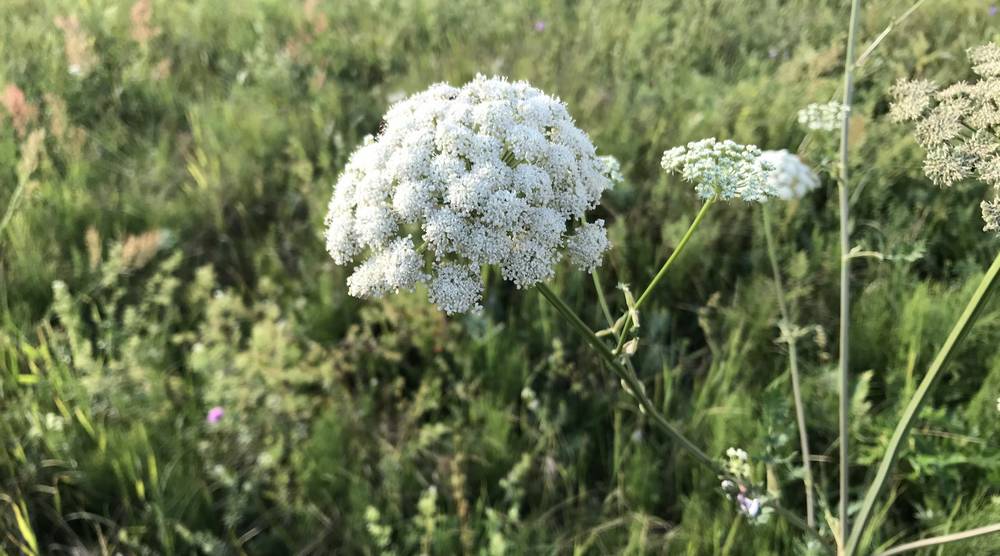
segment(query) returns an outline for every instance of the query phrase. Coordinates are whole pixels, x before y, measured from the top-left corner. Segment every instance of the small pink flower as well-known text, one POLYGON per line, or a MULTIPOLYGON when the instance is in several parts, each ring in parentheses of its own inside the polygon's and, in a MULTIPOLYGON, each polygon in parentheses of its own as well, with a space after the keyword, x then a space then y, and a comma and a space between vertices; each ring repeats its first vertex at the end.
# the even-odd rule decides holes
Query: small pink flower
POLYGON ((224 415, 224 409, 219 406, 215 406, 210 409, 207 414, 206 421, 211 424, 217 423, 221 420, 224 415))
POLYGON ((537 32, 541 32, 545 30, 546 26, 545 22, 541 20, 537 20, 534 24, 534 30, 537 32))

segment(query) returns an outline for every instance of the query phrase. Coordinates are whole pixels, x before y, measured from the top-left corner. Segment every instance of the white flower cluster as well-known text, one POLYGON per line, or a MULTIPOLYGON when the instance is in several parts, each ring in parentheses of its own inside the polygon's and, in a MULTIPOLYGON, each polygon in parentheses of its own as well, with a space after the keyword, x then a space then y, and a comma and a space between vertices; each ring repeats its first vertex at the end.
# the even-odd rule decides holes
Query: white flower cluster
POLYGON ((769 177, 775 196, 783 200, 800 199, 809 192, 819 187, 820 182, 817 175, 795 155, 785 149, 764 151, 761 159, 771 164, 774 168, 769 177))
POLYGON ((749 454, 744 450, 739 448, 731 447, 726 450, 727 459, 725 467, 727 472, 733 476, 741 480, 749 480, 751 475, 751 468, 749 462, 749 454))
POLYGON ((798 123, 809 130, 822 131, 833 131, 838 130, 844 117, 849 110, 846 106, 838 102, 835 101, 826 103, 813 103, 808 105, 798 112, 798 123))
POLYGON ((438 84, 392 106, 384 117, 384 125, 378 137, 370 137, 353 153, 334 188, 326 219, 326 248, 336 264, 344 265, 367 252, 367 257, 347 280, 351 296, 377 297, 427 282, 430 300, 449 314, 478 310, 482 292, 480 266, 497 264, 504 278, 523 288, 548 279, 565 250, 575 265, 589 271, 599 265, 609 245, 602 221, 586 222, 586 214, 620 175, 617 162, 598 156, 588 136, 576 127, 564 104, 525 83, 479 76, 461 88, 438 84))
POLYGON ((662 167, 669 173, 679 173, 684 180, 694 183, 697 194, 704 199, 716 197, 723 200, 738 198, 748 201, 763 201, 774 193, 768 175, 774 168, 763 159, 761 151, 755 145, 742 145, 729 140, 719 141, 714 138, 709 138, 671 149, 664 152, 661 162, 662 167))

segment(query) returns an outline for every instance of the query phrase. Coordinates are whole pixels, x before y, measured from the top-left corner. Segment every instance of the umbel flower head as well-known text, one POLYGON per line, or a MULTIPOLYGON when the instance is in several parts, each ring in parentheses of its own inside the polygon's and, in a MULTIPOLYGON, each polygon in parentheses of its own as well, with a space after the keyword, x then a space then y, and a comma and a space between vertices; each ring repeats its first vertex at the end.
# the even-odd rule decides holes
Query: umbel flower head
POLYGON ((772 185, 769 180, 769 173, 773 170, 773 166, 763 159, 761 151, 754 145, 742 145, 729 140, 719 141, 714 138, 709 138, 665 151, 660 164, 667 173, 679 173, 684 180, 695 184, 696 193, 703 199, 710 199, 716 197, 723 200, 738 198, 747 201, 763 201, 774 193, 772 185))
POLYGON ((801 198, 811 191, 819 187, 820 182, 817 175, 795 155, 785 149, 764 151, 761 158, 775 168, 769 175, 769 181, 776 197, 786 200, 797 199, 801 198))
POLYGON ((348 280, 349 294, 359 297, 378 297, 426 283, 431 301, 450 314, 478 310, 482 292, 480 266, 497 265, 503 277, 522 289, 549 278, 564 252, 579 269, 590 270, 599 265, 609 245, 602 220, 587 222, 586 213, 597 205, 603 192, 612 187, 611 172, 617 172, 617 163, 598 156, 588 136, 577 127, 563 103, 524 82, 479 76, 461 88, 439 83, 392 106, 385 116, 380 134, 368 137, 352 155, 334 187, 326 218, 326 248, 339 266, 363 258, 348 280))
POLYGON ((992 202, 984 201, 981 205, 986 231, 1000 232, 1000 143, 996 132, 1000 131, 1000 47, 991 43, 968 50, 968 56, 979 79, 972 83, 963 81, 941 88, 929 81, 900 79, 891 89, 890 118, 897 122, 910 121, 915 123, 915 137, 918 143, 927 150, 923 166, 924 172, 933 183, 947 187, 966 179, 975 178, 994 187, 999 197, 992 202))
POLYGON ((807 129, 817 131, 834 131, 840 128, 843 118, 849 110, 846 106, 839 102, 834 101, 826 103, 813 103, 808 105, 798 112, 798 123, 807 129))

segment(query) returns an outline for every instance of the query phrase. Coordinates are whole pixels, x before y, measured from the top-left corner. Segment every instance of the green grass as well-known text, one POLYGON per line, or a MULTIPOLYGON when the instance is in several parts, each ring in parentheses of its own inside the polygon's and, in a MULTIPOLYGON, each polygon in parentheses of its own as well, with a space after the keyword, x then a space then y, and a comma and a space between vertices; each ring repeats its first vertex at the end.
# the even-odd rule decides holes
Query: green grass
MULTIPOLYGON (((447 319, 418 292, 370 304, 346 296, 345 275, 323 252, 322 221, 331 187, 350 152, 378 123, 391 99, 444 79, 458 85, 482 71, 526 80, 563 99, 602 153, 617 156, 628 179, 601 204, 615 247, 601 271, 614 313, 626 309, 613 284, 646 285, 700 206, 689 186, 664 176, 657 163, 664 149, 709 135, 794 151, 804 139, 795 115, 804 104, 838 97, 849 6, 833 1, 532 1, 495 5, 467 0, 322 1, 316 11, 278 0, 153 2, 154 37, 141 44, 131 36, 130 2, 11 0, 0 10, 0 90, 14 84, 35 109, 19 132, 9 111, 0 106, 0 216, 19 198, 0 237, 0 551, 53 553, 73 547, 100 553, 155 554, 356 554, 555 553, 786 554, 805 549, 800 535, 779 519, 751 526, 720 493, 718 481, 648 423, 578 338, 534 290, 518 291, 489 274, 484 314, 447 319), (90 67, 73 76, 56 16, 77 15, 90 67), (27 134, 46 131, 36 170, 24 177, 27 134), (206 424, 205 413, 216 404, 227 412, 218 425, 206 424)), ((998 38, 985 1, 929 1, 883 42, 858 73, 851 159, 854 242, 890 256, 854 263, 852 367, 855 380, 851 484, 859 500, 905 404, 1000 244, 982 231, 977 208, 985 189, 971 182, 940 191, 921 176, 922 152, 903 127, 887 122, 888 88, 896 78, 917 73, 943 82, 967 77, 964 49, 998 38)), ((804 512, 793 406, 759 208, 736 204, 714 207, 643 311, 642 338, 634 361, 655 403, 712 457, 738 445, 761 459, 754 473, 781 492, 786 507, 804 512)), ((1000 520, 1000 351, 1000 305, 992 303, 947 367, 914 428, 884 497, 893 508, 876 512, 876 545, 1000 520)), ((771 207, 793 320, 809 330, 799 344, 820 517, 837 506, 837 185, 826 175, 823 188, 799 202, 771 207)), ((590 278, 565 266, 552 285, 594 329, 604 322, 590 278)), ((860 27, 863 48, 910 2, 866 1, 860 27)), ((999 541, 985 537, 947 550, 984 554, 999 541)), ((818 165, 833 146, 810 140, 803 153, 818 165)))

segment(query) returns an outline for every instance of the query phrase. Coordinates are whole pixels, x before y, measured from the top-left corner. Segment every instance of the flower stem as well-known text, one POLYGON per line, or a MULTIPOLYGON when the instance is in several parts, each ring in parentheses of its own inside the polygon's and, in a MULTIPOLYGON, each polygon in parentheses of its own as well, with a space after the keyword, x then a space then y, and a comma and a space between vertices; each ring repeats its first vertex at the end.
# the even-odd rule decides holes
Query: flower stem
MULTIPOLYGON (((651 294, 653 290, 666 274, 671 266, 685 247, 710 208, 715 202, 717 198, 713 197, 706 201, 678 244, 657 273, 636 301, 634 307, 636 311, 651 294)), ((614 353, 618 353, 621 349, 633 324, 630 311, 626 316, 614 353)))
POLYGON ((880 463, 873 481, 867 490, 853 530, 847 543, 846 554, 851 556, 858 550, 861 539, 869 520, 878 497, 899 454, 901 448, 925 400, 941 371, 952 356, 955 346, 960 343, 974 323, 990 294, 1000 283, 1000 253, 998 253, 943 345, 938 352, 928 371, 908 403, 891 437, 887 450, 880 463))
MULTIPOLYGON (((616 373, 639 403, 641 411, 651 418, 663 432, 676 441, 702 464, 714 472, 717 476, 735 481, 718 463, 707 455, 666 419, 646 394, 644 387, 635 374, 631 372, 619 362, 611 351, 559 296, 543 283, 539 283, 536 287, 542 295, 587 342, 600 355, 602 360, 616 373)), ((829 548, 818 532, 797 516, 780 505, 777 501, 773 500, 766 503, 791 524, 820 542, 824 549, 829 548)))
POLYGON ((850 532, 848 510, 849 486, 849 391, 850 384, 849 365, 850 310, 850 278, 849 195, 849 166, 848 161, 850 112, 854 91, 854 74, 855 48, 858 20, 860 12, 860 0, 853 0, 851 6, 849 30, 845 60, 843 105, 845 109, 842 121, 839 155, 839 188, 841 262, 840 285, 839 409, 839 475, 839 504, 838 515, 840 522, 840 539, 847 539, 850 532))
POLYGON ((783 336, 788 343, 789 369, 791 380, 793 397, 800 443, 800 448, 804 473, 803 477, 805 490, 806 508, 806 521, 810 528, 815 527, 815 521, 813 476, 811 470, 811 455, 810 451, 798 369, 797 346, 797 337, 791 329, 792 323, 787 304, 773 237, 769 206, 764 203, 762 210, 766 243, 769 257, 773 272, 779 309, 782 321, 780 328, 783 336))
POLYGON ((700 462, 718 474, 724 474, 718 464, 686 437, 663 416, 646 394, 643 386, 635 374, 629 372, 617 359, 606 344, 599 339, 590 329, 563 301, 560 297, 543 283, 539 283, 537 287, 540 293, 589 344, 594 348, 604 361, 619 377, 635 397, 644 413, 648 415, 657 426, 669 435, 700 462))

